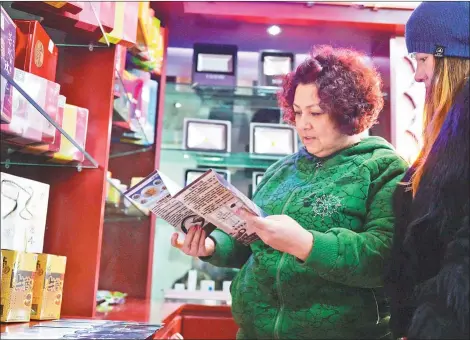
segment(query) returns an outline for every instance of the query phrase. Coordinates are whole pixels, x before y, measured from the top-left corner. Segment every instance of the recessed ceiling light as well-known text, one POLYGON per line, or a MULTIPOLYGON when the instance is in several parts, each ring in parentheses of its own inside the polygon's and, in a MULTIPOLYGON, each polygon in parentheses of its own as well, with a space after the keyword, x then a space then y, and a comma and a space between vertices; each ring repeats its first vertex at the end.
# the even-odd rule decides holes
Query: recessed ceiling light
POLYGON ((281 33, 281 31, 282 31, 280 27, 276 25, 274 25, 270 26, 267 30, 267 32, 271 35, 275 36, 281 33))

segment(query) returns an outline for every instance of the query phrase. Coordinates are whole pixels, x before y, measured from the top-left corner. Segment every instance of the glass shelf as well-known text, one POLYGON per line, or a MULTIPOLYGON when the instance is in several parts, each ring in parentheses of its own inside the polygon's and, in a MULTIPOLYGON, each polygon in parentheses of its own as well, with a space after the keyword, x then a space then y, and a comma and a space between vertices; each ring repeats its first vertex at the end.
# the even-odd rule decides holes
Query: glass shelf
MULTIPOLYGON (((2 77, 12 86, 14 99, 12 99, 13 110, 21 110, 24 115, 28 117, 28 122, 35 122, 29 126, 20 118, 16 118, 11 124, 1 124, 2 131, 1 134, 2 141, 0 151, 1 158, 0 162, 3 167, 8 168, 12 166, 37 166, 60 167, 71 167, 76 168, 80 171, 88 168, 98 168, 98 163, 91 155, 87 153, 83 145, 79 143, 56 122, 23 88, 2 69, 1 72, 2 77), (64 158, 60 159, 56 157, 52 158, 53 151, 49 151, 49 145, 58 140, 58 137, 61 144, 65 142, 70 143, 70 151, 66 153, 69 155, 83 155, 83 161, 70 161, 64 158), (12 130, 23 137, 17 135, 13 134, 12 130)), ((36 99, 44 99, 37 93, 33 93, 34 89, 27 92, 34 95, 36 99)))
POLYGON ((219 101, 226 101, 230 102, 235 101, 249 101, 252 108, 270 108, 277 109, 277 92, 281 89, 277 87, 259 86, 247 87, 249 86, 211 86, 195 84, 175 83, 166 83, 166 96, 170 97, 179 96, 185 96, 189 101, 189 96, 205 101, 210 101, 214 102, 219 101))
MULTIPOLYGON (((134 148, 136 147, 128 148, 126 149, 128 150, 123 150, 123 148, 111 147, 111 152, 109 157, 110 159, 114 158, 123 157, 146 152, 153 151, 153 146, 149 147, 134 148)), ((112 145, 116 147, 116 144, 112 145)))
MULTIPOLYGON (((163 125, 159 169, 174 182, 182 187, 196 174, 211 168, 227 174, 228 181, 249 198, 253 196, 256 180, 263 175, 266 169, 282 157, 276 156, 268 156, 249 154, 250 132, 250 123, 254 122, 265 123, 281 123, 281 112, 278 106, 276 95, 278 88, 268 87, 227 87, 205 86, 167 82, 165 90, 163 125), (231 153, 224 153, 183 150, 183 130, 185 118, 231 121, 231 153)), ((177 250, 172 249, 167 256, 156 257, 154 261, 160 267, 165 268, 169 266, 174 269, 172 273, 183 273, 190 269, 197 269, 200 274, 215 281, 217 285, 221 286, 223 281, 232 281, 235 274, 231 269, 217 268, 198 259, 191 259, 177 250)), ((167 236, 155 238, 155 249, 164 249, 175 228, 158 218, 157 225, 160 235, 167 236)), ((182 274, 171 274, 163 281, 158 281, 154 289, 163 298, 163 290, 170 287, 179 280, 182 274)))
POLYGON ((182 146, 184 118, 192 118, 230 121, 232 128, 231 134, 232 138, 231 144, 233 153, 243 153, 248 151, 250 122, 271 123, 281 123, 281 112, 277 104, 276 94, 279 89, 272 87, 247 87, 207 86, 173 83, 167 83, 165 93, 165 114, 163 118, 164 130, 162 136, 162 146, 182 146))
POLYGON ((167 162, 171 162, 180 163, 185 160, 194 162, 199 167, 223 167, 230 168, 253 169, 266 169, 275 162, 282 158, 281 156, 261 155, 240 152, 238 153, 222 153, 208 152, 192 151, 173 148, 162 147, 161 152, 161 159, 167 162))

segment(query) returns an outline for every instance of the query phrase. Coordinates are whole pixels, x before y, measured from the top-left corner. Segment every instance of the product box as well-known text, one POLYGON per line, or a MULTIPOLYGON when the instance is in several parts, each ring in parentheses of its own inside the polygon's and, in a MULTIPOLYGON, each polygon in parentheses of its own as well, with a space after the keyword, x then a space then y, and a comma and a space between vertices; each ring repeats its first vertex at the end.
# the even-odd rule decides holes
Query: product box
MULTIPOLYGON (((1 43, 0 52, 1 52, 0 65, 1 69, 13 78, 15 61, 16 26, 13 21, 6 12, 3 7, 0 6, 0 38, 1 43)), ((0 94, 0 123, 7 123, 11 122, 13 98, 13 86, 1 75, 0 94)))
POLYGON ((272 86, 276 87, 281 86, 282 82, 282 76, 292 71, 294 66, 294 54, 290 52, 277 51, 273 50, 267 50, 259 52, 260 56, 258 70, 259 68, 258 85, 261 86, 272 86))
POLYGON ((158 82, 151 79, 149 73, 141 70, 133 69, 131 73, 144 81, 141 93, 140 100, 138 100, 138 106, 135 111, 142 113, 139 120, 141 127, 134 135, 137 139, 121 138, 121 142, 125 142, 140 145, 147 145, 153 143, 155 138, 155 131, 158 89, 158 82))
POLYGON ((48 5, 56 9, 62 11, 66 11, 75 14, 79 13, 83 8, 83 2, 74 2, 54 1, 44 1, 43 3, 48 5))
POLYGON ((32 301, 32 291, 38 255, 35 254, 2 249, 2 271, 1 294, 1 313, 0 322, 26 322, 30 321, 30 317, 32 301))
POLYGON ((231 152, 231 128, 232 126, 230 121, 220 120, 200 119, 184 118, 183 135, 183 149, 187 150, 221 152, 231 152))
POLYGON ((58 57, 58 49, 47 33, 38 21, 28 20, 14 20, 17 27, 17 35, 15 53, 15 67, 54 82, 56 77, 56 72, 58 57))
POLYGON ((138 16, 138 26, 136 39, 139 46, 147 46, 148 42, 148 33, 151 28, 151 17, 150 10, 151 10, 149 1, 139 1, 138 16))
POLYGON ((69 15, 76 18, 75 28, 81 29, 87 31, 93 32, 99 28, 99 24, 97 18, 101 17, 100 16, 100 11, 101 7, 100 7, 99 3, 89 3, 85 3, 85 5, 81 12, 76 15, 69 15))
POLYGON ((289 155, 298 151, 298 143, 297 134, 294 128, 288 125, 268 123, 250 123, 250 153, 266 155, 289 155))
POLYGON ((77 14, 66 10, 61 10, 45 4, 41 2, 29 2, 13 1, 12 8, 28 12, 43 17, 42 25, 62 30, 68 32, 73 32, 75 36, 81 36, 95 39, 99 39, 102 35, 99 23, 100 21, 104 31, 108 33, 112 31, 114 27, 114 2, 77 2, 82 9, 77 14))
POLYGON ((140 132, 140 126, 145 125, 145 117, 141 111, 142 101, 142 93, 145 80, 126 71, 121 75, 122 81, 120 92, 121 95, 119 99, 115 100, 114 105, 115 111, 119 113, 119 117, 112 124, 125 129, 129 129, 134 132, 140 132), (128 100, 123 96, 127 95, 128 100))
POLYGON ((195 43, 193 46, 192 75, 192 83, 204 86, 227 86, 231 87, 236 86, 237 82, 238 56, 238 47, 235 45, 223 45, 215 44, 195 43))
MULTIPOLYGON (((59 109, 60 85, 53 82, 48 81, 46 87, 45 110, 51 118, 56 122, 58 114, 59 109)), ((48 120, 44 118, 43 121, 44 125, 43 128, 43 132, 42 143, 50 144, 54 144, 57 130, 48 120)))
MULTIPOLYGON (((13 89, 13 103, 12 118, 10 124, 2 124, 0 128, 3 134, 2 138, 9 143, 20 145, 26 145, 34 143, 53 143, 55 136, 55 129, 41 113, 29 103, 27 99, 15 89, 13 89)), ((15 68, 14 79, 17 83, 52 119, 56 119, 58 108, 58 104, 60 85, 30 73, 15 68)))
POLYGON ((66 265, 66 257, 48 254, 38 254, 35 279, 34 278, 33 299, 31 311, 31 319, 36 320, 44 320, 59 319, 61 310, 63 288, 66 265))
MULTIPOLYGON (((62 127, 81 147, 85 148, 88 122, 88 116, 89 112, 88 109, 83 108, 68 104, 65 104, 65 107, 63 115, 62 127)), ((84 158, 84 154, 77 149, 64 135, 60 135, 60 148, 58 152, 51 154, 52 158, 49 162, 60 163, 64 163, 74 161, 83 162, 84 158)))
MULTIPOLYGON (((49 125, 54 129, 55 135, 53 142, 50 144, 35 145, 27 146, 20 151, 24 153, 37 154, 48 154, 52 153, 59 152, 62 133, 51 124, 49 125)), ((59 95, 57 113, 55 121, 58 125, 62 127, 63 123, 63 118, 66 100, 66 97, 62 95, 59 95)))
POLYGON ((123 92, 122 86, 119 77, 123 78, 122 74, 124 73, 125 67, 127 50, 125 46, 120 45, 116 45, 115 64, 115 74, 114 91, 114 95, 117 99, 121 96, 121 92, 123 92))
POLYGON ((100 23, 105 33, 111 32, 114 28, 114 24, 115 2, 106 2, 102 1, 100 2, 86 2, 83 10, 76 15, 77 21, 74 28, 95 33, 97 38, 103 35, 101 33, 100 23))
MULTIPOLYGON (((101 1, 94 4, 99 4, 99 16, 100 22, 103 28, 104 32, 109 33, 113 31, 115 23, 116 2, 112 1, 101 1)), ((98 24, 98 28, 94 30, 98 33, 97 39, 102 36, 102 32, 98 24)))
POLYGON ((160 32, 161 24, 160 20, 152 16, 150 19, 151 24, 149 28, 148 35, 148 53, 151 60, 156 60, 157 58, 158 51, 160 40, 159 41, 160 36, 160 32))
POLYGON ((1 216, 2 220, 0 225, 1 235, 1 248, 27 252, 42 253, 44 240, 50 186, 47 184, 16 176, 1 172, 0 174, 1 186, 1 216))
MULTIPOLYGON (((139 2, 116 2, 115 7, 114 28, 111 32, 107 34, 107 38, 109 42, 115 44, 119 44, 125 47, 133 47, 136 43, 138 20, 139 2)), ((106 41, 103 36, 99 41, 103 43, 106 41)))

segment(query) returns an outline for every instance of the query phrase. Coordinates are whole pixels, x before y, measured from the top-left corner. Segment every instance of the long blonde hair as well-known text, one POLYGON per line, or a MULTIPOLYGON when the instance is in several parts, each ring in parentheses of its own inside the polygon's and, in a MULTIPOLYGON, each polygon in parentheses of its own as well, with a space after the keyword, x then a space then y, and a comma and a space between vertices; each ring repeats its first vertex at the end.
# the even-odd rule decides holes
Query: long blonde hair
POLYGON ((435 58, 434 72, 431 87, 427 94, 424 109, 423 146, 419 155, 414 164, 415 170, 413 177, 411 179, 411 186, 414 196, 419 186, 423 173, 424 164, 438 136, 448 112, 453 105, 455 97, 469 79, 470 71, 470 59, 445 57, 443 58, 435 58))

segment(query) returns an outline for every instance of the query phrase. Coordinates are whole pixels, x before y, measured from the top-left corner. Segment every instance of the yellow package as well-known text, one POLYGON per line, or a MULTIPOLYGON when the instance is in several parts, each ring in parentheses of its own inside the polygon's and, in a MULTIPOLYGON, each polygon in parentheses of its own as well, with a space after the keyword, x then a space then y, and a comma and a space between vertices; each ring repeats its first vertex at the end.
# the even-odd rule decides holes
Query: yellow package
POLYGON ((154 17, 152 17, 150 23, 148 32, 148 51, 151 59, 155 61, 156 61, 157 57, 160 39, 159 40, 160 34, 160 20, 154 17))
POLYGON ((33 294, 33 301, 31 311, 31 319, 36 320, 44 320, 59 319, 60 317, 63 291, 63 287, 66 264, 66 257, 48 254, 38 254, 38 258, 34 283, 33 294))
POLYGON ((148 1, 139 2, 138 19, 137 42, 138 45, 148 46, 149 37, 148 36, 148 32, 151 25, 150 4, 148 1))
POLYGON ((1 303, 0 306, 1 322, 26 322, 30 321, 30 316, 32 301, 32 290, 38 255, 36 254, 2 249, 1 253, 2 259, 1 303))
POLYGON ((53 7, 57 8, 61 8, 67 4, 67 2, 53 1, 45 1, 43 2, 53 7))
MULTIPOLYGON (((124 26, 124 20, 125 14, 124 14, 126 3, 124 2, 115 2, 115 10, 114 29, 109 33, 105 33, 107 38, 110 43, 114 44, 118 44, 121 40, 123 36, 124 26)), ((103 36, 99 41, 100 42, 105 44, 106 40, 103 36)))
MULTIPOLYGON (((4 266, 3 255, 3 250, 0 249, 0 258, 1 264, 0 279, 0 283, 2 282, 3 278, 3 270, 4 266)), ((1 296, 2 294, 3 296, 3 291, 2 292, 1 296)), ((3 289, 3 287, 1 288, 3 289)))
MULTIPOLYGON (((68 104, 65 104, 62 127, 82 148, 85 148, 89 112, 88 109, 83 108, 68 104)), ((77 149, 64 135, 61 135, 60 147, 59 151, 53 154, 53 158, 48 162, 61 163, 66 163, 73 161, 83 162, 84 158, 84 154, 77 149)))
MULTIPOLYGON (((64 110, 63 120, 62 124, 62 128, 74 139, 76 138, 77 112, 77 107, 73 105, 66 104, 64 110)), ((61 135, 60 150, 56 153, 54 155, 55 160, 59 160, 70 161, 74 159, 70 156, 76 148, 73 145, 64 135, 61 135)))

